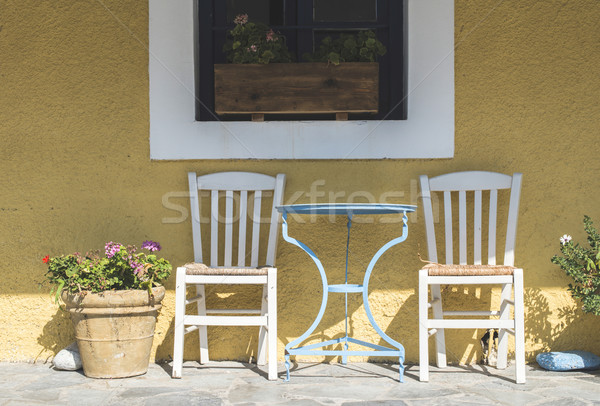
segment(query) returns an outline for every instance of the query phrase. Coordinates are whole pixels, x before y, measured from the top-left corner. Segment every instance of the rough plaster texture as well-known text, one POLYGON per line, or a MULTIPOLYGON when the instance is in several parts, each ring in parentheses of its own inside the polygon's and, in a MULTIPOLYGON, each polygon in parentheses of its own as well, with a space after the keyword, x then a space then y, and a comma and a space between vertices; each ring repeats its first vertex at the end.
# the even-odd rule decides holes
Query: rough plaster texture
MULTIPOLYGON (((153 162, 149 161, 148 118, 147 6, 144 2, 107 0, 95 2, 8 0, 0 1, 0 138, 1 142, 0 183, 0 360, 21 361, 49 359, 74 339, 70 322, 38 284, 45 279, 41 257, 100 247, 109 240, 140 244, 145 238, 161 241, 164 255, 177 266, 193 258, 189 221, 165 201, 186 206, 187 172, 241 170, 288 174, 285 202, 364 201, 366 195, 392 202, 417 203, 417 176, 460 170, 486 170, 524 173, 516 259, 525 270, 527 354, 530 362, 539 351, 580 349, 600 353, 600 318, 582 314, 565 289, 569 279, 548 260, 558 249, 558 237, 566 232, 583 240, 582 216, 587 213, 600 223, 598 142, 600 81, 597 68, 600 63, 600 3, 595 0, 501 2, 456 0, 456 151, 453 160, 326 161, 203 161, 153 162)), ((415 252, 425 252, 424 227, 419 213, 411 218, 409 240, 383 255, 371 279, 371 308, 384 332, 406 345, 408 362, 418 361, 416 270, 421 266, 415 252)), ((279 285, 279 357, 283 358, 283 346, 304 331, 318 311, 321 295, 318 274, 309 258, 298 249, 281 241, 278 249, 279 285)), ((325 266, 333 270, 329 279, 342 277, 346 225, 341 219, 335 223, 290 224, 290 232, 325 258, 325 266)), ((255 355, 256 329, 210 328, 211 357, 245 360, 255 355)), ((379 246, 399 231, 394 225, 355 224, 351 252, 351 278, 356 277, 379 246)), ((154 349, 155 359, 169 359, 172 353, 174 276, 165 284, 168 290, 158 322, 154 349)), ((471 362, 478 359, 480 331, 449 331, 449 361, 471 362)), ((343 300, 332 296, 329 308, 340 310, 327 314, 311 340, 339 337, 343 330, 343 300)), ((373 342, 381 343, 368 324, 359 298, 350 299, 351 328, 373 342)), ((456 303, 480 298, 490 303, 490 290, 461 290, 450 292, 456 303)), ((259 296, 258 291, 239 290, 235 297, 241 304, 259 296)), ((193 335, 186 344, 186 358, 197 357, 198 351, 193 335)))

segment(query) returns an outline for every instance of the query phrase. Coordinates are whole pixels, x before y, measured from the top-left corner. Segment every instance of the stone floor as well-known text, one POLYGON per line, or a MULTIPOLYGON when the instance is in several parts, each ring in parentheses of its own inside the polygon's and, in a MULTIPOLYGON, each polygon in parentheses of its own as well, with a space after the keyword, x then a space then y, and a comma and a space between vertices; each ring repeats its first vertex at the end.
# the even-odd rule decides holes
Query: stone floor
POLYGON ((500 371, 482 366, 450 367, 442 371, 432 366, 429 383, 418 382, 418 366, 407 366, 404 383, 398 383, 397 365, 362 363, 351 363, 347 365, 302 363, 293 365, 290 382, 283 382, 284 368, 280 365, 280 381, 266 381, 266 368, 238 362, 215 362, 202 366, 194 362, 188 362, 184 364, 183 379, 170 379, 171 366, 167 364, 162 365, 152 364, 147 374, 131 378, 110 380, 86 378, 81 372, 56 371, 48 364, 0 363, 0 405, 117 405, 256 405, 271 404, 294 405, 353 405, 358 404, 381 405, 557 405, 600 405, 600 371, 559 373, 528 366, 526 384, 516 385, 513 380, 514 368, 500 371))

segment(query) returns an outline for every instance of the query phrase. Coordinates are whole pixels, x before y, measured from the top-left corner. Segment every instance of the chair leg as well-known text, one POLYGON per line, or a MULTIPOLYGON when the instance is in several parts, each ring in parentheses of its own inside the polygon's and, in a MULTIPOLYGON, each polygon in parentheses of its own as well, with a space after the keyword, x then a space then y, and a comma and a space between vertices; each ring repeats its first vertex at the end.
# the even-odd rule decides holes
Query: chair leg
MULTIPOLYGON (((507 366, 508 342, 508 338, 509 332, 505 329, 499 329, 498 340, 498 353, 496 365, 497 369, 505 369, 507 366)), ((508 320, 510 317, 510 303, 512 294, 513 286, 512 284, 502 284, 501 301, 499 318, 502 320, 508 320)))
MULTIPOLYGON (((257 365, 265 365, 267 362, 267 340, 268 326, 260 326, 259 329, 258 341, 257 360, 257 365)), ((263 316, 267 315, 268 320, 270 316, 268 312, 268 297, 269 293, 268 284, 263 285, 263 289, 261 307, 261 315, 263 316)))
POLYGON ((184 343, 184 323, 185 311, 186 289, 185 277, 186 275, 186 269, 182 267, 178 267, 176 274, 176 285, 174 337, 174 348, 173 353, 172 376, 174 378, 181 378, 182 374, 183 355, 184 343))
POLYGON ((429 379, 429 357, 428 338, 429 340, 427 323, 428 317, 428 280, 427 282, 428 274, 428 270, 419 270, 419 290, 418 294, 419 318, 419 380, 426 383, 429 379))
POLYGON ((514 300, 515 304, 514 308, 515 318, 515 347, 516 369, 516 383, 526 383, 525 370, 525 345, 524 322, 524 297, 523 274, 523 269, 515 269, 514 274, 515 291, 514 300))
MULTIPOLYGON (((436 360, 438 368, 445 368, 447 365, 446 353, 445 340, 445 333, 444 329, 438 329, 435 335, 436 347, 436 360)), ((431 291, 431 295, 433 303, 432 307, 433 311, 433 315, 435 319, 443 319, 443 313, 441 292, 440 285, 431 284, 430 287, 431 291)))
MULTIPOLYGON (((207 331, 207 325, 198 326, 199 338, 200 365, 209 362, 208 342, 207 331)), ((204 285, 196 285, 196 294, 201 296, 197 303, 197 314, 204 316, 206 315, 206 310, 205 289, 204 285)))
POLYGON ((268 359, 268 380, 277 380, 277 276, 276 269, 268 269, 268 294, 267 298, 268 302, 268 352, 269 350, 268 359))

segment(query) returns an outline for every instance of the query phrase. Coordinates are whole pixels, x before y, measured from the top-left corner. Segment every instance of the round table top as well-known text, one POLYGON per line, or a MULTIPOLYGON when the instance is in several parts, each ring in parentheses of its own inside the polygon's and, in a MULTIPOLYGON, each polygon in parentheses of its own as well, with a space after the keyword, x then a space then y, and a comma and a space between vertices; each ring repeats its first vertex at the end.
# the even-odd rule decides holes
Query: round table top
POLYGON ((413 205, 393 204, 367 203, 319 203, 317 204, 295 204, 278 206, 277 210, 282 213, 306 214, 343 215, 389 214, 414 212, 417 207, 413 205))

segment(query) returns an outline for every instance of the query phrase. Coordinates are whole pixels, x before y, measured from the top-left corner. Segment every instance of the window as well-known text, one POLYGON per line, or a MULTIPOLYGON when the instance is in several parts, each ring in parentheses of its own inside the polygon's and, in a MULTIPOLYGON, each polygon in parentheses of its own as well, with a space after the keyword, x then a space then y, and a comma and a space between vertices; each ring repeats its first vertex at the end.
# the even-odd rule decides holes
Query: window
MULTIPOLYGON (((201 121, 228 120, 234 121, 242 119, 239 115, 217 117, 214 112, 214 88, 213 63, 225 63, 225 56, 222 51, 227 31, 233 27, 233 18, 239 14, 248 14, 251 21, 264 23, 286 36, 287 46, 295 57, 295 61, 302 62, 304 53, 311 53, 325 35, 335 37, 340 33, 351 33, 361 30, 373 30, 379 40, 387 47, 387 53, 378 59, 379 65, 379 114, 350 114, 349 120, 405 120, 407 111, 406 94, 406 11, 406 0, 200 0, 198 10, 198 57, 197 61, 199 76, 197 87, 196 120, 201 121)), ((335 115, 318 114, 320 115, 267 115, 267 120, 333 120, 335 115)))
POLYGON ((396 159, 450 158, 454 155, 454 0, 407 0, 408 80, 407 91, 408 111, 406 120, 298 121, 267 121, 263 122, 233 121, 195 121, 195 87, 198 81, 194 58, 197 34, 198 0, 149 0, 149 106, 150 158, 154 160, 217 159, 396 159))

